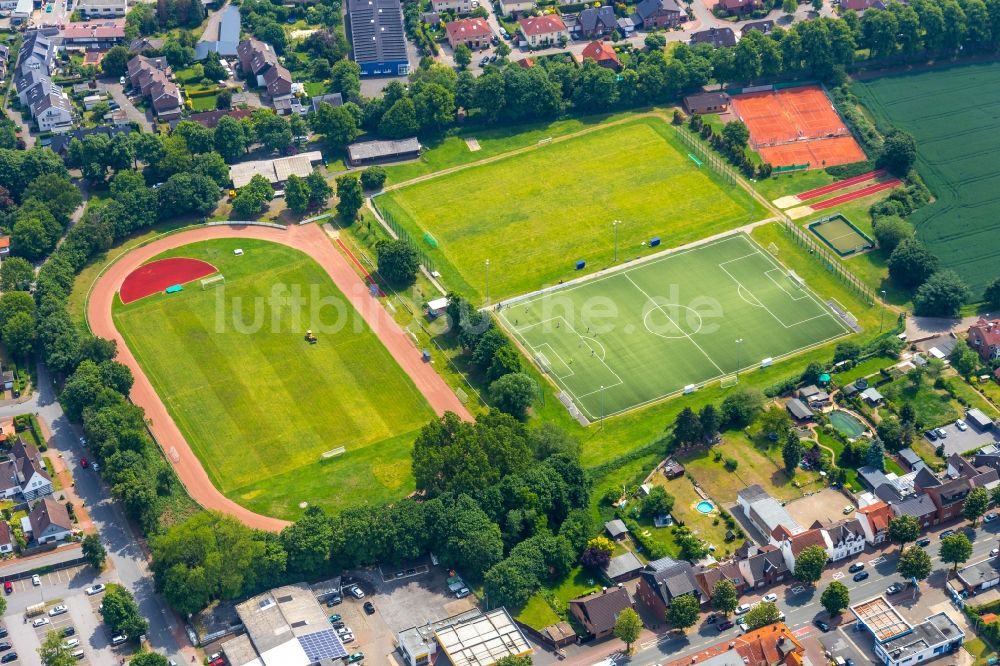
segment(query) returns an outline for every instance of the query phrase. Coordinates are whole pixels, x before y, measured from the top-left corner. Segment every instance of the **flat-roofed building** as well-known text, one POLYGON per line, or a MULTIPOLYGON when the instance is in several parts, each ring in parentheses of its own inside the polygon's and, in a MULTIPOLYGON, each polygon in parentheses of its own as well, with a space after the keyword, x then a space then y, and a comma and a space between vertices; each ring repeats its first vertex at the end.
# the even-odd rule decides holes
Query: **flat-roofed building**
POLYGON ((851 606, 850 610, 855 615, 859 626, 867 629, 874 637, 874 652, 886 666, 902 666, 906 664, 922 663, 953 652, 962 645, 965 635, 961 628, 944 611, 930 616, 919 624, 911 625, 882 595, 851 606))
POLYGON ((406 76, 409 72, 409 64, 403 25, 401 4, 399 0, 348 0, 348 20, 352 45, 352 57, 361 69, 361 76, 406 76))
POLYGON ((355 143, 348 146, 348 162, 354 166, 358 165, 412 159, 418 157, 421 146, 416 137, 398 140, 384 141, 375 140, 355 143))
POLYGON ((446 663, 455 666, 491 666, 504 657, 532 654, 533 650, 506 610, 501 607, 485 613, 476 609, 449 618, 404 630, 397 635, 397 644, 405 663, 411 666, 433 663, 446 663), (437 657, 439 650, 447 661, 442 661, 437 657))
POLYGON ((256 160, 233 164, 230 168, 230 178, 235 188, 240 188, 248 184, 255 175, 261 175, 272 184, 284 183, 290 175, 304 177, 312 173, 315 164, 322 162, 322 154, 318 151, 311 151, 291 156, 269 160, 256 160))

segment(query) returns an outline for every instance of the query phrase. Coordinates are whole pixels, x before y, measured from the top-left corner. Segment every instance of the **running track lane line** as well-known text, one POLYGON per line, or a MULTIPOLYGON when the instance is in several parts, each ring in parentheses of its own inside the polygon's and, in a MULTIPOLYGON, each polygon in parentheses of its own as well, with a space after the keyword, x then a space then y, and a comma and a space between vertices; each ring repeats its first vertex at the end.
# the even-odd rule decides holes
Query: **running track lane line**
POLYGON ((894 188, 902 183, 898 178, 888 181, 867 187, 859 190, 810 205, 813 210, 822 210, 828 208, 889 189, 894 188))
POLYGON ((860 183, 882 176, 886 174, 885 170, 877 170, 846 179, 824 186, 813 189, 794 195, 802 202, 860 183))
POLYGON ((118 360, 131 369, 135 379, 130 398, 144 408, 154 437, 170 461, 190 496, 203 507, 233 516, 250 527, 277 533, 290 522, 258 514, 227 498, 215 487, 113 323, 112 304, 123 281, 133 270, 160 253, 195 242, 221 238, 246 238, 274 242, 303 252, 317 262, 329 275, 337 287, 360 314, 438 414, 451 410, 467 421, 472 419, 471 414, 432 367, 421 360, 419 351, 385 309, 369 295, 367 288, 317 225, 302 225, 283 230, 261 227, 205 227, 167 236, 125 254, 107 269, 94 285, 87 308, 87 320, 94 334, 117 342, 118 360), (180 458, 175 463, 170 455, 172 448, 180 458))

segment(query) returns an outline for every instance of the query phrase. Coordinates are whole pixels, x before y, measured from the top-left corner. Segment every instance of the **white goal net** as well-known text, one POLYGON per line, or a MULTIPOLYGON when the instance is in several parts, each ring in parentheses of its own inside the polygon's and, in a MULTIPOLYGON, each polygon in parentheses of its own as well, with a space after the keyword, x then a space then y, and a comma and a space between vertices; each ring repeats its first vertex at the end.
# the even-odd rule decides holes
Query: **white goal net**
POLYGON ((218 274, 201 280, 200 285, 202 290, 205 290, 210 287, 214 286, 218 286, 223 284, 225 280, 224 275, 218 274))

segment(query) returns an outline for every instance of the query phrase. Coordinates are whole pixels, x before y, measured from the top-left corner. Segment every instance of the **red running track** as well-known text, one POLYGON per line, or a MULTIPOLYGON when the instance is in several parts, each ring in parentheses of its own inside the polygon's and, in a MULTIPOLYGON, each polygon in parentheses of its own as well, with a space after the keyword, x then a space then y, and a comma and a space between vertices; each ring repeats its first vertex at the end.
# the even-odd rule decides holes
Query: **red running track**
POLYGON ((867 196, 888 189, 895 187, 902 182, 898 179, 892 179, 892 180, 877 184, 814 204, 809 205, 814 210, 821 210, 867 196))
POLYGON ((131 272, 121 284, 119 295, 123 303, 127 304, 163 290, 173 285, 186 283, 215 273, 219 270, 210 263, 196 259, 179 257, 159 260, 143 265, 131 272))
POLYGON ((805 201, 869 180, 885 175, 885 170, 877 170, 846 179, 824 186, 817 188, 795 195, 800 201, 805 201))

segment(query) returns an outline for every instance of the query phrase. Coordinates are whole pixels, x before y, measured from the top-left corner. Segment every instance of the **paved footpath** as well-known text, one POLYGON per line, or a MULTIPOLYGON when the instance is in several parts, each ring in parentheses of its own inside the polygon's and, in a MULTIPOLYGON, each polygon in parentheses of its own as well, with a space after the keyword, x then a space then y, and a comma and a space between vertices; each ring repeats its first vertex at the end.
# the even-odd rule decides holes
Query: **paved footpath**
POLYGON ((422 361, 420 353, 411 340, 359 278, 346 258, 337 251, 319 225, 309 224, 282 229, 253 226, 208 226, 166 236, 128 253, 106 270, 94 284, 87 306, 87 318, 94 335, 117 341, 118 359, 132 370, 135 379, 130 398, 144 408, 155 438, 173 464, 178 475, 191 497, 203 507, 232 515, 251 527, 271 531, 280 531, 289 522, 255 513, 224 496, 213 484, 113 323, 112 306, 122 282, 133 270, 162 252, 195 242, 220 238, 244 238, 270 241, 300 250, 319 263, 381 341, 439 415, 449 410, 470 421, 471 415, 452 390, 430 365, 422 361))

